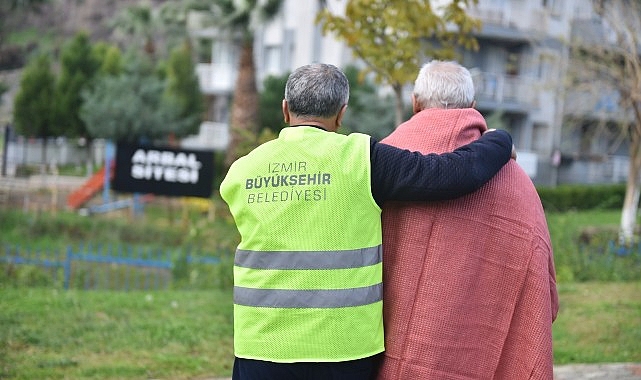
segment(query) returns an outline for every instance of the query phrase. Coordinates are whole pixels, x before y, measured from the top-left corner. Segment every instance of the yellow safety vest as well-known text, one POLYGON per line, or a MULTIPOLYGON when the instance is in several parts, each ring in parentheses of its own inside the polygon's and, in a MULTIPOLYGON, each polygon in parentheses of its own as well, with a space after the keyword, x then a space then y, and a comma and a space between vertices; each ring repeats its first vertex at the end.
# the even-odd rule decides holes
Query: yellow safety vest
POLYGON ((241 241, 236 252, 234 268, 234 344, 236 357, 278 362, 332 362, 358 359, 374 355, 384 350, 382 315, 382 253, 381 210, 371 195, 370 137, 362 134, 343 135, 305 126, 283 128, 278 138, 262 145, 232 165, 220 188, 221 196, 229 206, 241 236, 241 241))

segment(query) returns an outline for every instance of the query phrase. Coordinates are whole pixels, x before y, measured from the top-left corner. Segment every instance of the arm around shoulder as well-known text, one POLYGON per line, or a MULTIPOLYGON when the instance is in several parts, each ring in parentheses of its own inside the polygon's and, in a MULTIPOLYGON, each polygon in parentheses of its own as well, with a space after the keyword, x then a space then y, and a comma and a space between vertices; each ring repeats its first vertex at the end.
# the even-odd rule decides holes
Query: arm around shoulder
POLYGON ((388 200, 414 201, 423 200, 443 200, 456 198, 477 190, 487 182, 509 161, 512 154, 512 139, 508 132, 496 130, 485 134, 477 140, 448 153, 426 155, 396 148, 382 143, 372 142, 372 191, 375 199, 379 205, 388 200))
POLYGON ((513 143, 511 135, 506 130, 490 130, 485 133, 477 140, 461 147, 455 150, 452 154, 461 154, 467 157, 464 161, 467 162, 471 170, 470 174, 475 178, 476 182, 473 186, 476 190, 487 182, 515 155, 513 143))

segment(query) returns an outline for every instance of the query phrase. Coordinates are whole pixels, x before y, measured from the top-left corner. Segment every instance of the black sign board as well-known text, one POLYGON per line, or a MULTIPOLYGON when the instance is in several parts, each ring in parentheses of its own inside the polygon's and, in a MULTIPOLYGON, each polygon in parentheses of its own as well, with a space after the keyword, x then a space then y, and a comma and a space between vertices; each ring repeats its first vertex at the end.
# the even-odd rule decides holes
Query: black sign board
POLYGON ((210 197, 212 193, 213 169, 213 151, 198 151, 159 147, 134 145, 119 143, 116 148, 115 171, 112 187, 115 191, 142 193, 152 193, 158 195, 179 196, 210 197))

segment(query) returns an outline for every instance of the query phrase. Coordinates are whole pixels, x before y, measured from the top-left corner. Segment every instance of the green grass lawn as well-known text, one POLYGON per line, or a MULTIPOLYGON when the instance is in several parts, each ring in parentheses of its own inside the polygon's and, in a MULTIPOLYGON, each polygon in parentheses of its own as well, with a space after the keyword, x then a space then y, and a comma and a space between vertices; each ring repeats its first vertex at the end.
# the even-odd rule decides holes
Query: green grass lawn
MULTIPOLYGON (((200 379, 229 376, 233 360, 232 339, 232 297, 229 285, 193 290, 168 290, 152 292, 64 291, 55 287, 39 288, 13 284, 7 266, 0 266, 0 379, 200 379)), ((548 213, 548 222, 553 243, 559 286, 560 312, 553 326, 555 364, 615 362, 641 362, 641 263, 637 257, 617 257, 601 254, 589 254, 578 248, 578 236, 585 227, 618 225, 619 211, 548 213)), ((187 214, 179 209, 148 208, 144 216, 135 219, 107 215, 88 218, 66 213, 55 215, 0 211, 0 243, 27 244, 38 246, 62 246, 92 239, 100 243, 119 242, 138 245, 159 245, 166 247, 197 245, 211 251, 232 251, 238 239, 233 222, 223 206, 215 206, 214 215, 187 214)))
MULTIPOLYGON (((218 290, 204 291, 116 292, 84 291, 61 291, 48 289, 4 288, 0 300, 0 379, 190 379, 229 376, 233 360, 232 341, 232 307, 231 292, 218 290)), ((554 327, 555 364, 614 362, 641 362, 641 282, 625 283, 574 283, 559 285, 561 309, 554 327)))
POLYGON ((558 286, 560 301, 560 310, 553 327, 555 364, 580 363, 641 362, 641 282, 617 283, 606 283, 591 282, 562 284, 558 286))
POLYGON ((0 379, 190 379, 229 375, 233 361, 232 338, 232 303, 230 291, 164 291, 149 293, 137 292, 63 291, 44 289, 20 289, 4 288, 0 300, 0 379))

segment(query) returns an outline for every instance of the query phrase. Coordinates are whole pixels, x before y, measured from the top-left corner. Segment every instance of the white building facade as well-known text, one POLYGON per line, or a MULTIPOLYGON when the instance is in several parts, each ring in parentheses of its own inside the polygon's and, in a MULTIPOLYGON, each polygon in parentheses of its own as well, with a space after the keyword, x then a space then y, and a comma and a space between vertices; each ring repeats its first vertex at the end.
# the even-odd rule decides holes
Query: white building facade
MULTIPOLYGON (((574 26, 578 20, 591 20, 595 18, 589 0, 482 0, 468 12, 482 21, 483 27, 476 35, 480 47, 479 51, 462 51, 461 63, 473 73, 477 96, 477 107, 486 117, 498 112, 502 115, 503 127, 511 132, 519 154, 519 161, 537 184, 548 185, 570 182, 598 183, 623 181, 620 176, 608 175, 608 168, 615 166, 624 174, 627 158, 624 151, 619 156, 606 157, 598 163, 600 170, 574 159, 568 167, 565 158, 578 156, 576 150, 582 147, 572 141, 582 138, 574 133, 569 134, 570 142, 563 131, 566 109, 564 81, 569 58, 567 42, 571 40, 574 26)), ((315 21, 318 11, 325 7, 338 14, 344 13, 346 1, 337 0, 285 0, 279 15, 255 35, 255 47, 256 79, 259 86, 268 75, 282 75, 310 62, 330 63, 343 68, 356 62, 348 48, 330 35, 324 37, 315 21)), ((194 36, 209 54, 201 54, 197 69, 202 89, 209 101, 206 124, 211 128, 217 128, 217 138, 224 139, 235 78, 238 56, 233 39, 212 28, 198 28, 197 14, 190 22, 194 36)), ((225 142, 218 141, 215 148, 225 147, 225 142)))

